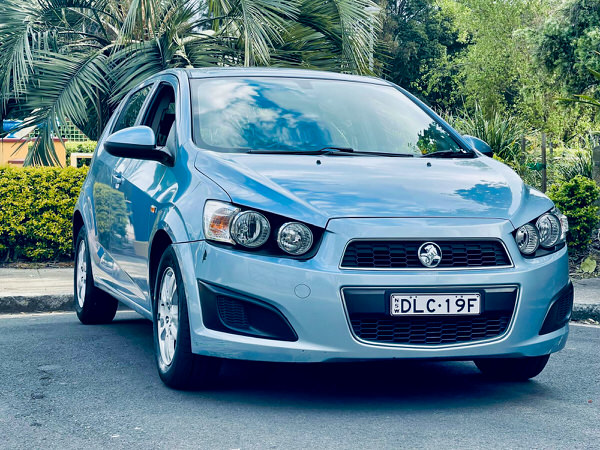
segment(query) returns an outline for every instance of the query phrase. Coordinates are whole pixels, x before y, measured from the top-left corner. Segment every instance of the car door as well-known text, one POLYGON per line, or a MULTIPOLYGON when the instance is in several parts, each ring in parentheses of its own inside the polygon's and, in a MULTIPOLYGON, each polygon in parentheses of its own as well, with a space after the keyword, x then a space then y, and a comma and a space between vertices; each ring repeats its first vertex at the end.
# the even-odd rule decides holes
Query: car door
MULTIPOLYGON (((155 161, 131 159, 122 169, 122 181, 119 191, 123 197, 127 213, 123 216, 125 232, 118 241, 111 243, 111 254, 131 285, 130 290, 139 294, 134 300, 146 309, 150 309, 149 262, 149 251, 150 237, 161 203, 165 202, 164 197, 169 195, 167 191, 176 189, 176 181, 171 168, 155 161)), ((174 155, 177 150, 175 139, 175 112, 177 85, 177 78, 166 75, 157 80, 157 84, 145 106, 140 117, 139 125, 146 125, 153 129, 157 147, 169 146, 174 155)))
MULTIPOLYGON (((125 218, 127 207, 121 190, 122 174, 129 162, 129 159, 114 157, 104 150, 104 142, 106 138, 116 131, 133 126, 138 122, 142 109, 150 94, 154 84, 148 84, 136 90, 126 97, 116 112, 117 117, 110 125, 110 130, 101 138, 94 167, 95 174, 93 190, 95 217, 98 248, 96 252, 98 260, 98 267, 101 273, 99 279, 120 292, 122 287, 126 287, 122 275, 113 258, 112 249, 115 243, 121 240, 127 231, 125 218)), ((129 298, 133 293, 127 292, 129 298)))

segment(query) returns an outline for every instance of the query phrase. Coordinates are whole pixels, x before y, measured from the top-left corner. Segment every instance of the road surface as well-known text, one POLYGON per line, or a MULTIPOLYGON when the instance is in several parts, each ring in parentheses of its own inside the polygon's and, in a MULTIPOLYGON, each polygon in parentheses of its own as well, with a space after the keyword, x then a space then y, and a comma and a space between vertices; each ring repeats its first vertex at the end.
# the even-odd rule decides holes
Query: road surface
POLYGON ((484 380, 471 362, 424 362, 299 365, 229 362, 222 369, 222 382, 209 392, 178 392, 164 387, 156 374, 152 353, 152 325, 131 311, 123 311, 111 325, 81 326, 73 313, 0 316, 0 448, 214 448, 219 449, 378 448, 600 448, 600 327, 572 326, 566 349, 552 357, 546 370, 533 381, 525 383, 495 383, 484 380))

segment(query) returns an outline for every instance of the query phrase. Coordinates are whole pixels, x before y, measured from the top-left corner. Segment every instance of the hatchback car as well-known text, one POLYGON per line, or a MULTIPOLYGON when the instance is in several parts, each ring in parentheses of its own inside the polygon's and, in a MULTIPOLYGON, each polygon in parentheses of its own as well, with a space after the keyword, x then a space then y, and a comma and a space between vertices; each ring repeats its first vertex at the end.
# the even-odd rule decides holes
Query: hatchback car
POLYGON ((509 167, 491 158, 491 150, 482 140, 460 135, 412 94, 382 79, 303 70, 245 69, 184 69, 162 72, 139 85, 125 97, 101 136, 75 209, 73 224, 75 256, 75 309, 80 320, 86 324, 111 322, 120 301, 153 322, 155 354, 159 375, 166 384, 177 389, 205 385, 216 376, 222 358, 300 363, 409 358, 413 359, 472 360, 488 376, 520 380, 536 376, 545 367, 550 354, 565 347, 573 299, 565 240, 568 222, 545 195, 526 185, 509 167))

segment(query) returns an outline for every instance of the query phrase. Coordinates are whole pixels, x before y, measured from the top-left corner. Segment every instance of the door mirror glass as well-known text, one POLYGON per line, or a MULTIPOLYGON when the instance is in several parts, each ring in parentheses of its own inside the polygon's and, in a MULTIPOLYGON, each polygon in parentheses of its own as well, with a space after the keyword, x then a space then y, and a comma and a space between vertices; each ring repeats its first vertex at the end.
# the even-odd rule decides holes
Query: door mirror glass
POLYGON ((157 161, 167 165, 172 165, 174 159, 170 152, 165 148, 157 148, 155 135, 153 130, 149 127, 145 126, 136 126, 123 129, 114 133, 107 138, 104 144, 104 147, 108 153, 115 157, 157 161))
POLYGON ((463 138, 470 147, 471 149, 476 150, 487 156, 492 157, 494 152, 492 148, 483 140, 473 136, 467 135, 463 135, 463 138))

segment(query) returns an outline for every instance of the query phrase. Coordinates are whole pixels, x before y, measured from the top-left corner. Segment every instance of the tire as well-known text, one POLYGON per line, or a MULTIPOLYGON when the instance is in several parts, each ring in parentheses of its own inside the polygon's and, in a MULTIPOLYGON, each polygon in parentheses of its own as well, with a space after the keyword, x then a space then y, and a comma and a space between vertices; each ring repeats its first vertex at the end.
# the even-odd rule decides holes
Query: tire
POLYGON ((115 316, 119 302, 113 297, 96 287, 93 279, 88 242, 86 236, 86 230, 83 226, 79 232, 75 244, 74 290, 74 308, 81 323, 86 324, 103 324, 110 323, 115 316))
POLYGON ((192 354, 187 299, 179 265, 173 247, 168 247, 161 258, 156 276, 156 281, 153 299, 153 327, 155 360, 160 378, 169 387, 176 389, 200 389, 210 387, 216 379, 220 368, 220 359, 192 354))
POLYGON ((486 376, 492 379, 506 381, 525 381, 538 375, 543 371, 549 359, 550 355, 542 355, 544 356, 517 358, 501 358, 479 359, 474 361, 479 370, 486 376))

